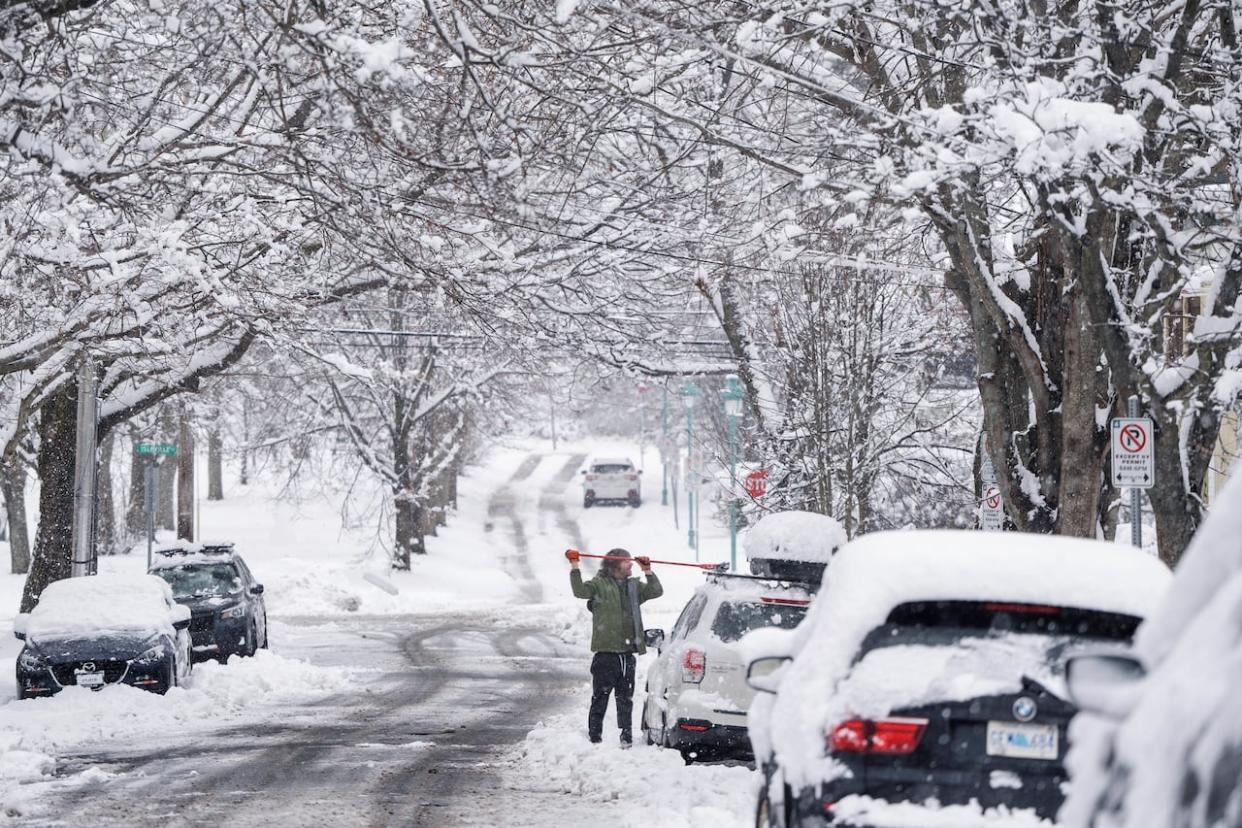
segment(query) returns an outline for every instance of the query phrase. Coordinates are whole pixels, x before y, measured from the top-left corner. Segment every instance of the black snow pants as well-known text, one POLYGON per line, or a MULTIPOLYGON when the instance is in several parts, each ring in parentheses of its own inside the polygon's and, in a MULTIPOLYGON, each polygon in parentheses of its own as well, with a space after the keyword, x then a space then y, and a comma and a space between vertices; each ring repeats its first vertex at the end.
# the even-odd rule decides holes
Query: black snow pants
POLYGON ((623 742, 632 742, 632 717, 636 659, 634 653, 619 653, 599 652, 594 655, 591 666, 592 682, 593 689, 588 721, 588 734, 591 742, 601 741, 603 724, 610 694, 614 692, 618 724, 623 742))

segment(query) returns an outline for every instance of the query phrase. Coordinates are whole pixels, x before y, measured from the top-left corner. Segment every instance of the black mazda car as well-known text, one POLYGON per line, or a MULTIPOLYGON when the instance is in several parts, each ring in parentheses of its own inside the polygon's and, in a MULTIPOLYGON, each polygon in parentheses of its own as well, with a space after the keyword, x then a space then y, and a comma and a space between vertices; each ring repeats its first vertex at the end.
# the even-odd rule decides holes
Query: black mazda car
POLYGON ((159 550, 153 561, 150 572, 168 583, 177 602, 188 607, 193 615, 189 626, 195 660, 217 659, 224 661, 232 654, 248 656, 268 646, 268 630, 263 585, 257 582, 246 564, 230 543, 188 544, 159 550))
POLYGON ((162 694, 187 678, 191 667, 187 629, 190 619, 185 608, 175 603, 166 584, 148 575, 101 575, 66 579, 47 585, 32 613, 17 616, 14 626, 15 637, 26 642, 16 661, 17 696, 21 699, 48 697, 71 685, 98 690, 110 685, 125 684, 162 694))

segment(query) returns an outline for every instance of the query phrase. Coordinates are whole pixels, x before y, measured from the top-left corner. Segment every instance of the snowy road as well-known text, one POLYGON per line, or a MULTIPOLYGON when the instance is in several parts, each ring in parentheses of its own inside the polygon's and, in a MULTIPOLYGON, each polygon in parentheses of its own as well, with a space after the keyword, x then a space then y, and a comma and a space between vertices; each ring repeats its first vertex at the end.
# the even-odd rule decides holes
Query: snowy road
MULTIPOLYGON (((87 765, 102 769, 108 776, 46 798, 42 811, 55 815, 31 820, 30 825, 203 825, 224 815, 232 826, 291 825, 426 826, 512 820, 512 814, 550 807, 563 815, 576 801, 555 792, 504 790, 495 769, 503 754, 567 699, 570 691, 582 683, 582 650, 548 634, 559 608, 532 606, 543 598, 543 588, 533 573, 519 492, 543 459, 531 454, 490 498, 486 531, 502 533, 506 542, 497 544, 499 565, 520 585, 522 609, 517 623, 513 610, 358 618, 326 625, 316 618, 285 618, 283 655, 319 664, 367 668, 357 693, 331 698, 276 723, 230 729, 187 743, 173 735, 154 734, 141 749, 118 749, 65 759, 59 772, 69 777, 87 765)), ((562 494, 584 457, 571 454, 539 490, 538 501, 572 538, 581 535, 561 504, 562 494)))
POLYGON ((506 749, 523 738, 580 679, 581 654, 534 626, 507 627, 504 617, 459 616, 356 619, 332 634, 338 645, 384 668, 355 695, 338 697, 304 712, 310 723, 291 722, 230 730, 188 745, 158 738, 147 750, 109 752, 80 759, 119 777, 77 789, 45 803, 55 818, 31 821, 32 825, 128 825, 195 826, 217 822, 224 814, 233 826, 289 825, 426 826, 487 822, 519 807, 574 806, 562 796, 502 790, 494 766, 506 749))
MULTIPOLYGON (((172 712, 147 720, 153 698, 132 691, 125 726, 104 706, 110 724, 92 739, 78 703, 117 704, 106 692, 1 706, 14 715, 35 711, 50 718, 41 733, 56 731, 56 715, 79 716, 77 741, 57 745, 53 775, 20 790, 8 788, 21 825, 173 826, 442 826, 475 825, 715 826, 725 828, 746 824, 752 804, 751 773, 744 767, 685 766, 673 751, 588 744, 582 728, 589 690, 586 610, 568 591, 563 549, 625 545, 635 549, 676 549, 682 542, 667 509, 581 509, 575 478, 585 456, 582 452, 501 453, 469 479, 460 510, 413 572, 392 577, 402 591, 393 598, 365 584, 353 566, 340 566, 343 535, 324 522, 341 510, 239 496, 213 519, 252 556, 252 566, 268 583, 273 619, 273 666, 282 671, 266 695, 253 690, 265 659, 201 666, 193 678, 215 694, 164 698, 172 712), (285 676, 322 682, 300 697, 285 676), (231 706, 228 716, 215 716, 210 704, 215 698, 231 706)), ((698 577, 666 570, 669 597, 651 606, 651 624, 669 626, 698 577)), ((140 561, 116 560, 116 567, 140 565, 140 561)))

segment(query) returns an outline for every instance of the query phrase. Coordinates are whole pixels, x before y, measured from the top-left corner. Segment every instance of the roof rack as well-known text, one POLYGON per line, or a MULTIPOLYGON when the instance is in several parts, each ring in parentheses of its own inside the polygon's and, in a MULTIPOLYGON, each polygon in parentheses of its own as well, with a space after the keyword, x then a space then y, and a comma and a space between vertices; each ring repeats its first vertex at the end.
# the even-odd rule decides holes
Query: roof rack
POLYGON ((810 592, 818 591, 819 587, 818 583, 793 579, 759 575, 738 573, 731 573, 719 568, 705 572, 706 579, 714 581, 721 579, 737 579, 760 582, 764 583, 775 588, 786 589, 800 589, 810 592))
POLYGON ((213 542, 201 544, 187 543, 183 545, 171 546, 153 549, 154 554, 169 556, 214 555, 229 554, 233 552, 235 544, 231 542, 213 542))

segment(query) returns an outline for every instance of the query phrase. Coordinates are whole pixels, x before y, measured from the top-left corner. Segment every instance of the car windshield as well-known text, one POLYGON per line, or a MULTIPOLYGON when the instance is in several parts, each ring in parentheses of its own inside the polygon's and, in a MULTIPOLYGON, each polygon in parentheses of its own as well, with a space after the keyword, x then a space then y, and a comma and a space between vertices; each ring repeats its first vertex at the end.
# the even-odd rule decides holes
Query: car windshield
POLYGON ((168 582, 176 598, 218 596, 241 592, 242 584, 237 568, 231 563, 218 563, 159 569, 156 573, 168 582))
POLYGON ((592 467, 592 472, 598 474, 608 474, 623 473, 632 471, 632 466, 625 464, 597 464, 592 467))
POLYGON ((717 613, 712 625, 712 631, 722 641, 730 643, 740 640, 744 635, 753 630, 770 627, 791 629, 795 627, 805 618, 807 606, 776 603, 766 603, 758 601, 731 601, 723 603, 717 613))
POLYGON ((1079 609, 990 602, 927 602, 902 605, 892 612, 884 625, 873 630, 865 639, 850 674, 839 691, 846 696, 864 698, 888 708, 980 697, 1018 691, 1033 681, 1058 696, 1065 697, 1064 664, 1066 657, 1080 651, 1129 644, 1140 620, 1132 616, 1079 609))

